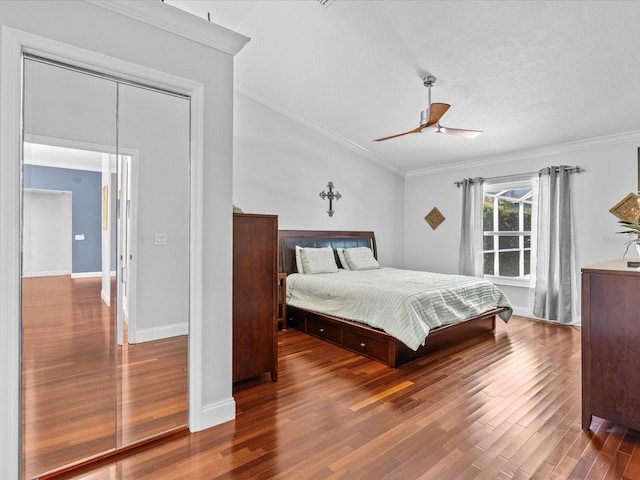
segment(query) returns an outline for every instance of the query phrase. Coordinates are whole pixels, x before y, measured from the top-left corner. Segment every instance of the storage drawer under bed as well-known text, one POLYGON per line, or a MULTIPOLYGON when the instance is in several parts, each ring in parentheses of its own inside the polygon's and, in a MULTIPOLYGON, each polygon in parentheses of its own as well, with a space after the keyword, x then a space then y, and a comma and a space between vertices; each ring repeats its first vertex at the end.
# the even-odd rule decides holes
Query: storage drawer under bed
POLYGON ((342 329, 340 326, 331 324, 326 321, 307 316, 306 321, 306 333, 310 334, 340 345, 342 344, 342 329))
POLYGON ((387 363, 389 358, 389 342, 384 340, 384 334, 377 334, 373 331, 361 331, 362 326, 354 328, 347 324, 327 318, 315 313, 292 308, 289 315, 290 325, 309 334, 343 347, 352 351, 378 360, 387 363))
POLYGON ((368 356, 386 361, 388 354, 388 344, 364 335, 348 331, 343 331, 343 341, 342 345, 346 348, 368 356))

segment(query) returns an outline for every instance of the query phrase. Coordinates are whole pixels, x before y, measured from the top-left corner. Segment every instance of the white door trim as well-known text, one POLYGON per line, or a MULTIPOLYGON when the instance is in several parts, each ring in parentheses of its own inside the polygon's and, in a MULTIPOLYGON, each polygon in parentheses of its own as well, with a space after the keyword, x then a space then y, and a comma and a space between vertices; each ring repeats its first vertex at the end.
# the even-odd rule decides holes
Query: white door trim
MULTIPOLYGON (((26 52, 183 94, 191 96, 191 133, 190 166, 191 170, 190 209, 190 292, 189 341, 189 429, 195 431, 206 427, 203 416, 210 415, 210 407, 203 413, 202 396, 202 339, 203 219, 203 194, 204 88, 203 84, 29 33, 3 25, 2 32, 2 56, 0 61, 0 199, 0 312, 0 375, 3 385, 0 400, 3 406, 0 413, 0 478, 19 478, 20 472, 21 399, 20 368, 20 262, 18 253, 20 249, 21 190, 20 185, 21 133, 22 53, 26 52)), ((233 399, 219 406, 225 417, 231 414, 233 399)))
POLYGON ((20 478, 21 399, 20 360, 21 353, 20 320, 20 256, 16 254, 20 249, 21 187, 20 183, 21 133, 21 45, 15 35, 3 27, 2 38, 2 54, 0 72, 0 190, 0 282, 0 363, 0 376, 3 385, 2 408, 0 412, 0 454, 1 475, 5 478, 20 478))
MULTIPOLYGON (((125 186, 130 189, 130 196, 124 196, 124 203, 129 202, 129 208, 122 204, 118 207, 120 217, 116 221, 118 225, 117 242, 119 246, 123 242, 122 235, 125 229, 130 228, 127 248, 122 248, 130 258, 130 261, 125 261, 127 270, 127 286, 128 294, 126 300, 126 311, 123 311, 122 279, 118 276, 117 287, 117 310, 118 343, 122 345, 122 322, 126 321, 128 328, 128 343, 133 344, 138 343, 137 326, 137 261, 138 253, 137 248, 138 236, 137 232, 138 222, 138 190, 139 158, 138 151, 129 150, 130 153, 120 152, 121 156, 129 157, 127 164, 128 172, 125 186), (123 211, 128 212, 131 226, 127 226, 127 217, 122 215, 123 211)), ((116 262, 116 267, 118 274, 122 272, 121 248, 119 247, 116 262)), ((118 179, 118 189, 123 188, 118 179)))

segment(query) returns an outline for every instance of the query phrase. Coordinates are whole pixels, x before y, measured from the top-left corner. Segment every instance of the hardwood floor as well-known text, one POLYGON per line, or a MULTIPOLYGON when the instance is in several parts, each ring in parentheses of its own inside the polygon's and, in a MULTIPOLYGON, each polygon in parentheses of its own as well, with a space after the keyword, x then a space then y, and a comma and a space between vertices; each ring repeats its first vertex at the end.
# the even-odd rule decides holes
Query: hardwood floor
POLYGON ((183 336, 131 345, 116 347, 114 339, 115 326, 113 309, 107 308, 100 298, 101 278, 72 279, 68 276, 24 278, 22 291, 23 301, 23 388, 22 405, 23 441, 23 477, 29 478, 131 443, 157 433, 187 424, 187 337, 183 336))
POLYGON ((593 432, 580 429, 580 330, 514 317, 507 326, 499 322, 495 336, 487 335, 411 363, 396 370, 290 329, 279 334, 280 381, 273 383, 267 374, 236 386, 234 394, 237 404, 237 420, 204 431, 175 438, 127 457, 63 477, 80 479, 293 479, 640 479, 640 433, 596 418, 592 425, 593 432))

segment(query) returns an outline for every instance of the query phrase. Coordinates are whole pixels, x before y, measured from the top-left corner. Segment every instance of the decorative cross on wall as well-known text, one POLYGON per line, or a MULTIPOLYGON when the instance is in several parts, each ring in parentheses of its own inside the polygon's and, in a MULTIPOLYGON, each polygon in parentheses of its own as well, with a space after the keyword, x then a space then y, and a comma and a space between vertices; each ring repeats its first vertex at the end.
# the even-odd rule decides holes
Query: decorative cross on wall
POLYGON ((329 192, 327 193, 323 190, 319 195, 323 200, 327 198, 329 199, 329 209, 327 212, 330 217, 332 217, 334 212, 332 205, 332 200, 339 200, 341 197, 341 193, 333 191, 334 185, 332 181, 329 181, 327 185, 329 192))

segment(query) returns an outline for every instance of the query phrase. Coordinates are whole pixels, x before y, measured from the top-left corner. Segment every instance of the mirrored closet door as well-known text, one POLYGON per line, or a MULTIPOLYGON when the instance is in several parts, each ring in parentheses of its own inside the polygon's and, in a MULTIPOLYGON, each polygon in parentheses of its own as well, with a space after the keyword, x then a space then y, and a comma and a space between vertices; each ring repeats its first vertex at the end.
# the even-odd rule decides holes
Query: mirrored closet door
POLYGON ((24 58, 23 125, 22 328, 22 478, 33 478, 187 425, 187 341, 189 310, 189 99, 33 57, 24 58))

